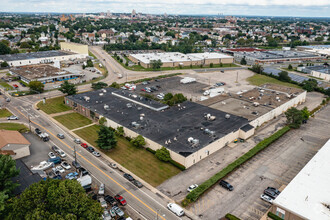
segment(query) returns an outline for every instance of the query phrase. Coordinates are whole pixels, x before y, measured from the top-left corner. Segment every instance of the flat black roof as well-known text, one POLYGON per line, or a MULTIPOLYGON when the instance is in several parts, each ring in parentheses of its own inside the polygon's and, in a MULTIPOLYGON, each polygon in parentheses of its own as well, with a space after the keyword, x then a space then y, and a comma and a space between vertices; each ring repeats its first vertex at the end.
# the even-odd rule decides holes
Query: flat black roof
POLYGON ((60 56, 64 56, 74 54, 74 53, 66 51, 56 50, 53 50, 49 51, 43 51, 27 53, 9 54, 4 55, 0 55, 0 60, 9 61, 23 60, 32 59, 44 58, 51 57, 60 56))
POLYGON ((228 113, 195 103, 187 101, 177 106, 173 106, 167 109, 160 111, 156 111, 112 94, 118 90, 111 88, 106 88, 106 93, 101 90, 83 93, 67 97, 69 99, 113 121, 138 133, 167 148, 184 156, 187 156, 210 144, 220 138, 239 129, 249 123, 248 119, 235 115, 231 115, 227 120, 228 113), (217 117, 214 121, 208 121, 203 114, 210 114, 217 117), (199 144, 193 145, 187 141, 191 137, 199 140, 199 144), (90 97, 89 102, 85 101, 84 96, 90 97), (214 135, 206 134, 209 132, 214 132, 214 135), (134 122, 139 125, 133 125, 132 122, 134 122), (102 97, 98 93, 103 93, 102 97), (107 105, 105 110, 104 105, 107 105), (170 144, 165 145, 170 141, 170 144), (130 103, 129 107, 126 105, 130 103))

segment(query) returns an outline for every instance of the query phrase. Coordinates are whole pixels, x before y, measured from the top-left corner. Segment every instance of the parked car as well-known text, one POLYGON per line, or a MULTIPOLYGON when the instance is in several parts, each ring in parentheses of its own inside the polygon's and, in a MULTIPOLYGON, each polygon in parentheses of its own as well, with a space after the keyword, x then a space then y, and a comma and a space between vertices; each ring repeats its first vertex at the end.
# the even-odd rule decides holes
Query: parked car
POLYGON ((143 88, 140 90, 146 92, 146 89, 143 88))
POLYGON ((59 173, 64 173, 65 171, 63 167, 61 166, 57 166, 55 169, 55 170, 61 172, 59 173))
POLYGON ((7 120, 19 120, 19 117, 15 116, 16 115, 12 115, 8 117, 7 116, 7 120))
POLYGON ((142 84, 142 85, 146 85, 151 83, 147 81, 143 81, 142 84))
POLYGON ((124 173, 124 175, 123 175, 127 180, 131 181, 135 180, 130 174, 124 173))
POLYGON ((64 151, 60 150, 57 152, 60 156, 61 157, 66 157, 66 155, 64 151))
POLYGON ((81 146, 85 148, 87 148, 89 146, 85 143, 81 143, 81 146))
POLYGON ((107 195, 103 198, 112 206, 113 206, 117 204, 116 200, 111 196, 109 195, 107 195))
POLYGON ((264 194, 263 193, 260 197, 261 199, 271 204, 273 203, 273 199, 271 197, 264 194))
POLYGON ((63 136, 65 135, 60 133, 56 135, 58 136, 57 137, 61 139, 62 139, 66 138, 63 136))
POLYGON ((230 191, 233 191, 234 187, 230 184, 227 182, 223 180, 222 179, 219 183, 219 185, 226 189, 230 191))
POLYGON ((106 208, 107 208, 107 204, 103 197, 101 197, 98 199, 99 203, 100 201, 101 207, 106 208))
POLYGON ((70 163, 69 165, 66 161, 63 161, 61 164, 62 167, 67 170, 71 169, 70 163))
POLYGON ((75 168, 79 169, 81 166, 79 163, 80 162, 73 161, 72 164, 75 168))
POLYGON ((53 151, 56 152, 60 151, 60 150, 57 146, 53 145, 52 148, 53 151))
POLYGON ((122 206, 123 204, 123 206, 127 204, 126 200, 121 196, 117 194, 114 198, 118 201, 116 202, 119 202, 122 206))
POLYGON ((102 216, 103 220, 111 220, 112 218, 109 213, 109 211, 105 210, 104 209, 102 216))
POLYGON ((53 152, 49 152, 48 154, 49 158, 53 159, 57 157, 56 156, 53 152))
POLYGON ((270 189, 265 189, 264 192, 264 194, 274 199, 278 196, 275 191, 274 191, 270 189))
POLYGON ((92 153, 95 151, 93 147, 89 146, 88 145, 87 150, 92 153))
POLYGON ((120 217, 121 217, 125 215, 123 211, 117 206, 113 206, 113 208, 112 208, 116 214, 120 217))
POLYGON ((187 190, 189 192, 190 192, 197 188, 199 186, 196 184, 192 184, 194 185, 189 186, 187 190))
POLYGON ((167 206, 169 210, 176 214, 178 217, 179 215, 179 217, 184 215, 184 212, 182 208, 178 205, 174 203, 169 203, 167 206))
POLYGON ((98 194, 100 195, 104 195, 105 189, 105 187, 103 183, 101 183, 99 189, 98 194))
POLYGON ((115 218, 116 217, 116 213, 112 208, 108 210, 110 211, 109 212, 112 218, 115 218))
POLYGON ((90 174, 89 173, 84 167, 80 167, 79 170, 79 171, 82 175, 83 176, 90 174))
POLYGON ((72 172, 68 174, 64 177, 67 179, 71 179, 69 180, 76 179, 78 175, 78 173, 77 172, 72 172))
POLYGON ((98 152, 96 151, 95 150, 92 154, 97 157, 100 157, 102 155, 98 152))
POLYGON ((80 139, 75 138, 74 141, 76 144, 80 144, 81 143, 80 139))
POLYGON ((281 192, 277 189, 273 187, 267 187, 267 190, 270 190, 275 192, 275 194, 279 195, 281 192))
POLYGON ((115 163, 109 163, 108 165, 114 169, 117 169, 117 164, 115 163))
POLYGON ((55 164, 60 164, 62 161, 60 157, 54 157, 56 158, 52 158, 48 159, 48 162, 53 162, 55 164))
POLYGON ((13 87, 18 88, 19 86, 17 84, 13 84, 13 87))
POLYGON ((143 186, 143 184, 137 180, 133 180, 133 184, 139 188, 142 188, 143 186))
POLYGON ((37 134, 41 134, 42 133, 40 129, 39 128, 35 128, 35 133, 37 134))
POLYGON ((53 176, 52 179, 56 179, 61 180, 62 178, 62 176, 60 175, 55 175, 57 176, 53 176))

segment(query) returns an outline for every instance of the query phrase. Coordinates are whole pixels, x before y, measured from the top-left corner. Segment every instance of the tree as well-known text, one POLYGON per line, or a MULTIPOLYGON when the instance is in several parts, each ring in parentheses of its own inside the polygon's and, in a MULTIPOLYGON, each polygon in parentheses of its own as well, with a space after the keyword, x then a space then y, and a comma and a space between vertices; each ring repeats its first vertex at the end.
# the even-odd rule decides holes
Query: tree
POLYGON ((10 46, 9 48, 4 42, 0 42, 0 55, 8 54, 12 53, 11 52, 10 46))
POLYGON ((241 65, 247 65, 247 62, 245 58, 243 57, 240 62, 241 65))
POLYGON ((106 121, 105 117, 101 117, 99 120, 99 124, 101 125, 105 125, 104 124, 107 120, 106 121))
POLYGON ((164 100, 165 102, 171 100, 173 98, 173 94, 171 93, 166 93, 164 96, 164 100))
POLYGON ((112 130, 108 127, 101 125, 100 129, 98 132, 98 138, 96 142, 101 149, 105 150, 109 150, 115 147, 117 143, 117 139, 115 137, 114 131, 112 130))
POLYGON ((287 122, 291 128, 299 128, 302 123, 303 119, 303 113, 297 109, 293 107, 289 109, 285 113, 287 120, 287 122))
POLYGON ((144 136, 138 135, 138 136, 134 138, 129 142, 131 142, 133 146, 138 147, 143 147, 146 143, 144 138, 142 137, 144 136))
POLYGON ((94 67, 93 63, 91 59, 89 59, 88 58, 86 67, 94 67))
POLYGON ((150 64, 152 68, 152 69, 157 70, 155 69, 160 69, 163 63, 162 63, 160 59, 158 60, 152 60, 151 59, 150 64))
POLYGON ((99 82, 95 83, 92 83, 92 89, 97 90, 102 89, 108 86, 108 84, 103 82, 99 82))
POLYGON ((289 64, 288 67, 289 70, 292 70, 293 68, 291 64, 289 64))
POLYGON ((0 63, 2 64, 0 66, 3 68, 8 67, 10 65, 5 61, 0 63))
POLYGON ((263 67, 262 66, 258 64, 254 64, 254 66, 253 64, 251 70, 256 73, 261 74, 263 71, 263 67))
POLYGON ((117 82, 114 82, 109 86, 117 89, 121 88, 120 87, 120 86, 117 82))
POLYGON ((213 68, 214 64, 212 63, 210 63, 210 68, 213 68))
POLYGON ((325 90, 325 95, 329 96, 330 98, 330 88, 329 88, 325 90))
POLYGON ((300 111, 302 112, 303 120, 306 121, 309 119, 310 115, 310 113, 307 107, 305 107, 300 111))
POLYGON ((34 92, 42 93, 44 90, 44 84, 39 81, 30 81, 28 85, 28 88, 29 86, 31 92, 36 93, 34 92))
POLYGON ((314 79, 307 79, 309 80, 304 80, 302 84, 303 84, 302 88, 308 92, 314 91, 315 89, 318 85, 317 81, 314 79))
POLYGON ((117 127, 116 132, 115 130, 116 135, 120 137, 123 136, 124 136, 124 130, 122 126, 118 126, 120 127, 117 127))
POLYGON ((284 71, 281 71, 278 75, 278 79, 281 81, 286 82, 290 82, 291 80, 292 79, 288 76, 288 72, 284 71))
POLYGON ((165 147, 161 147, 163 148, 156 150, 155 156, 160 160, 166 162, 167 162, 171 160, 170 153, 165 147))
POLYGON ((99 202, 95 201, 87 195, 84 189, 77 180, 59 180, 47 179, 46 181, 42 181, 33 184, 28 188, 18 197, 14 198, 10 206, 11 210, 7 219, 96 219, 100 219, 103 212, 103 209, 99 202))
POLYGON ((67 81, 65 81, 62 85, 61 83, 61 87, 59 88, 59 92, 60 91, 65 94, 70 95, 75 95, 77 93, 77 89, 75 85, 71 83, 70 83, 67 81))

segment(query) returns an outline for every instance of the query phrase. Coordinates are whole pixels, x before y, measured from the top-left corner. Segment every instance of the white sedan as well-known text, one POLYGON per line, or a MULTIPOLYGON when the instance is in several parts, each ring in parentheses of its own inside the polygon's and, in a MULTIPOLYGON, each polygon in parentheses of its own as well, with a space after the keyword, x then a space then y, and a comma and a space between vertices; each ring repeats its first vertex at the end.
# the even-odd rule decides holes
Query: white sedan
POLYGON ((100 157, 102 155, 98 152, 94 151, 92 154, 97 157, 100 157))
POLYGON ((61 157, 65 157, 67 155, 63 152, 65 151, 59 150, 58 153, 60 156, 61 157))
POLYGON ((263 193, 260 197, 261 199, 271 204, 273 203, 273 199, 270 197, 264 194, 263 193))
POLYGON ((194 185, 189 186, 187 190, 189 192, 190 192, 197 188, 199 186, 196 184, 192 184, 194 185))
POLYGON ((50 156, 48 157, 52 159, 56 158, 56 156, 53 152, 49 152, 48 156, 50 156))
POLYGON ((64 173, 65 171, 63 167, 61 166, 57 166, 56 169, 56 171, 59 171, 60 173, 64 173))
POLYGON ((61 164, 62 167, 67 170, 71 169, 71 165, 69 164, 65 161, 64 160, 61 164))

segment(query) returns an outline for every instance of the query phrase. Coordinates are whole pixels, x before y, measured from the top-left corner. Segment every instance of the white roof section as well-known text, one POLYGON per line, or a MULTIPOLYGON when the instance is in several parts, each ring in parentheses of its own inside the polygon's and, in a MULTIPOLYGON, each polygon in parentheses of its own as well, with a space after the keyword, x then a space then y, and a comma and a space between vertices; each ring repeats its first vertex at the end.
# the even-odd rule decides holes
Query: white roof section
POLYGON ((215 59, 230 58, 234 58, 231 56, 220 53, 218 53, 212 52, 214 53, 206 52, 204 53, 193 53, 187 54, 187 55, 196 57, 200 59, 215 59))
POLYGON ((272 203, 281 208, 281 207, 303 218, 314 220, 330 220, 330 209, 323 204, 330 205, 330 140, 329 140, 310 161, 306 165, 272 203))
POLYGON ((169 52, 167 53, 153 53, 135 54, 129 54, 133 57, 144 63, 149 64, 151 60, 159 60, 159 59, 163 62, 161 63, 175 62, 194 61, 196 61, 201 60, 197 58, 192 56, 188 56, 185 54, 177 52, 169 52))

